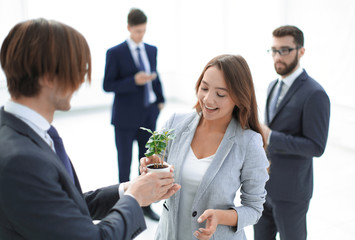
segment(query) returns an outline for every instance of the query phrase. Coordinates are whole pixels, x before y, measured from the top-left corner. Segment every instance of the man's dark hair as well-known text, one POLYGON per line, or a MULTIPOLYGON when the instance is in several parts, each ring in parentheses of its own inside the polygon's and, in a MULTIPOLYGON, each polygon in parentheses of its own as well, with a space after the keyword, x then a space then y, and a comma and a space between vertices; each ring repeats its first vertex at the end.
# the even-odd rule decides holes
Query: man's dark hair
POLYGON ((294 26, 290 25, 286 25, 276 28, 273 32, 273 36, 276 37, 293 36, 295 44, 298 46, 296 47, 303 47, 304 45, 304 39, 303 32, 298 28, 294 26))
POLYGON ((139 9, 134 8, 132 9, 131 9, 128 15, 128 23, 130 26, 134 26, 146 23, 147 21, 147 17, 144 13, 144 12, 139 9))

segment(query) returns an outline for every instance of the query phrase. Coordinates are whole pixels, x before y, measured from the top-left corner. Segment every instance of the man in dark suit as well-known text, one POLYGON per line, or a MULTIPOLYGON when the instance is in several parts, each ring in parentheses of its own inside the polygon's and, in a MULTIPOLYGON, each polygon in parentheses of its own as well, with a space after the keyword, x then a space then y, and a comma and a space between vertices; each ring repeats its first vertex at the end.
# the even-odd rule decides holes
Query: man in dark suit
MULTIPOLYGON (((115 139, 118 156, 119 181, 124 182, 129 180, 132 157, 132 145, 134 140, 137 140, 139 151, 139 159, 143 157, 146 150, 145 145, 149 138, 149 133, 140 129, 141 126, 155 131, 158 115, 163 107, 164 99, 161 82, 157 73, 157 48, 143 42, 143 38, 146 31, 147 19, 146 15, 139 9, 131 9, 128 15, 128 29, 130 36, 127 40, 120 44, 111 48, 107 51, 105 73, 103 85, 104 91, 115 93, 112 109, 112 118, 111 122, 115 129, 115 139)), ((148 206, 143 208, 144 214, 154 220, 159 220, 159 216, 148 206)))
POLYGON ((306 239, 307 235, 306 216, 313 190, 313 157, 320 157, 325 149, 328 134, 330 113, 330 102, 325 90, 300 67, 300 59, 305 54, 303 32, 295 26, 282 26, 273 31, 273 45, 269 51, 273 57, 275 70, 280 75, 279 79, 274 81, 269 85, 265 115, 266 124, 262 128, 268 140, 267 152, 271 162, 270 169, 270 178, 266 185, 267 196, 262 217, 254 227, 254 235, 256 240, 274 240, 278 232, 281 239, 294 240, 306 239))
POLYGON ((169 197, 178 190, 179 186, 173 184, 173 177, 171 173, 141 175, 133 181, 107 187, 83 194, 77 176, 58 134, 51 124, 55 110, 66 111, 70 109, 70 101, 73 94, 85 80, 90 82, 91 74, 91 60, 89 47, 84 37, 74 29, 62 23, 40 19, 36 19, 17 24, 10 32, 2 44, 0 55, 1 65, 5 73, 11 98, 0 110, 0 239, 29 239, 40 240, 54 239, 58 240, 69 239, 84 240, 93 239, 133 239, 146 228, 141 206, 145 206, 155 201, 169 197), (92 220, 102 220, 95 225, 92 220))

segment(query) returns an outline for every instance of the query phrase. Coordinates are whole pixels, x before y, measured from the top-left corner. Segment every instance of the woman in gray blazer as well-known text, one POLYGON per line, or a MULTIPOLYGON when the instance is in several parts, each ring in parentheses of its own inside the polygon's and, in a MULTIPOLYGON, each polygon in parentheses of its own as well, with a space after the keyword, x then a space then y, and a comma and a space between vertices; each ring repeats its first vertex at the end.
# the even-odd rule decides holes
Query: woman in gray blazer
MULTIPOLYGON (((268 179, 267 169, 269 164, 264 151, 265 141, 262 136, 258 118, 256 98, 251 74, 247 63, 241 56, 227 55, 222 55, 214 58, 207 64, 197 82, 196 90, 198 101, 195 106, 196 112, 185 114, 174 114, 165 125, 165 129, 175 129, 176 138, 168 144, 166 155, 166 161, 175 167, 175 181, 181 185, 181 190, 165 202, 156 235, 156 239, 163 240, 210 239, 246 239, 243 228, 256 223, 261 215, 266 193, 265 184, 268 179), (235 204, 235 196, 240 189, 240 204, 235 204)), ((155 158, 146 159, 141 158, 141 170, 145 171, 146 164, 155 160, 155 158)))

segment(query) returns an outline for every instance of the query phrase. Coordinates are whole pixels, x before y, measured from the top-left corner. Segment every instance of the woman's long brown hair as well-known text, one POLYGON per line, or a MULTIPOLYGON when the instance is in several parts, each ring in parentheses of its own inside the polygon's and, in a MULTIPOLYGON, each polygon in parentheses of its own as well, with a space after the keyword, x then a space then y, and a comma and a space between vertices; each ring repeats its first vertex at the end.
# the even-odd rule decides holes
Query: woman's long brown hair
MULTIPOLYGON (((258 110, 253 81, 250 69, 245 59, 239 55, 229 55, 225 54, 216 57, 209 61, 205 67, 198 80, 195 89, 197 95, 201 82, 206 71, 209 67, 217 67, 222 73, 226 82, 228 90, 232 98, 236 105, 233 111, 233 116, 240 124, 243 129, 251 129, 261 134, 263 139, 264 149, 266 146, 266 140, 262 132, 258 116, 258 110)), ((195 106, 194 106, 197 112, 201 112, 201 107, 198 101, 195 106)))

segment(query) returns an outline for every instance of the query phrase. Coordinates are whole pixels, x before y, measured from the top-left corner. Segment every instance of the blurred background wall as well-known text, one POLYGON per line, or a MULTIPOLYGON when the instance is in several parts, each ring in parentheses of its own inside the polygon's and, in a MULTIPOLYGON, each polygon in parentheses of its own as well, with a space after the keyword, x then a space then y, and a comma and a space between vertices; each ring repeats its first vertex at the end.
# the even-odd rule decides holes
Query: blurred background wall
MULTIPOLYGON (((102 85, 105 63, 105 54, 107 49, 125 40, 128 36, 126 17, 130 8, 137 7, 143 10, 148 16, 148 25, 145 41, 158 46, 158 70, 161 76, 167 100, 184 102, 192 106, 195 101, 194 85, 204 66, 212 57, 224 53, 241 54, 249 63, 255 82, 260 115, 263 119, 266 91, 269 82, 277 77, 274 71, 271 57, 265 52, 271 46, 271 33, 276 27, 286 24, 296 25, 304 32, 306 53, 301 63, 308 73, 322 85, 330 96, 332 111, 329 142, 355 152, 355 145, 351 138, 355 133, 355 53, 355 0, 271 0, 267 1, 261 0, 193 0, 131 0, 127 1, 111 0, 94 1, 93 0, 0 0, 0 45, 13 26, 23 20, 41 17, 57 20, 72 26, 81 32, 87 39, 92 52, 93 68, 93 81, 91 86, 85 86, 73 97, 73 110, 111 106, 113 94, 103 93, 102 85)), ((1 69, 0 74, 0 106, 9 98, 6 88, 6 79, 1 69)))
MULTIPOLYGON (((55 119, 55 123, 65 141, 68 154, 75 160, 75 166, 85 191, 117 182, 116 148, 115 150, 113 128, 110 124, 110 111, 113 95, 102 91, 102 85, 105 63, 105 54, 107 49, 125 40, 128 36, 126 17, 131 7, 141 8, 148 15, 148 25, 145 41, 158 46, 158 67, 167 100, 167 104, 158 120, 158 126, 174 111, 184 111, 191 108, 195 102, 194 85, 206 63, 214 56, 225 53, 240 54, 248 61, 254 78, 260 115, 263 119, 267 85, 276 77, 271 57, 265 52, 271 45, 271 33, 276 27, 286 24, 296 25, 304 32, 306 52, 301 63, 310 75, 323 85, 331 100, 331 118, 328 145, 324 155, 314 161, 315 177, 315 190, 307 220, 309 224, 309 239, 352 239, 355 234, 354 225, 354 192, 348 189, 354 189, 355 127, 355 0, 349 0, 198 0, 9 0, 0 0, 0 45, 12 27, 18 22, 39 17, 61 21, 79 30, 86 38, 91 48, 93 64, 93 81, 91 86, 83 85, 79 92, 73 97, 71 113, 59 114, 55 119)), ((9 98, 6 87, 6 78, 0 69, 0 108, 9 98)), ((136 239, 152 239, 157 225, 147 220, 148 229, 136 239)), ((248 239, 252 239, 253 234, 251 225, 246 230, 248 239)), ((133 161, 132 169, 137 168, 138 161, 133 161)), ((157 203, 157 209, 163 207, 157 203)))

